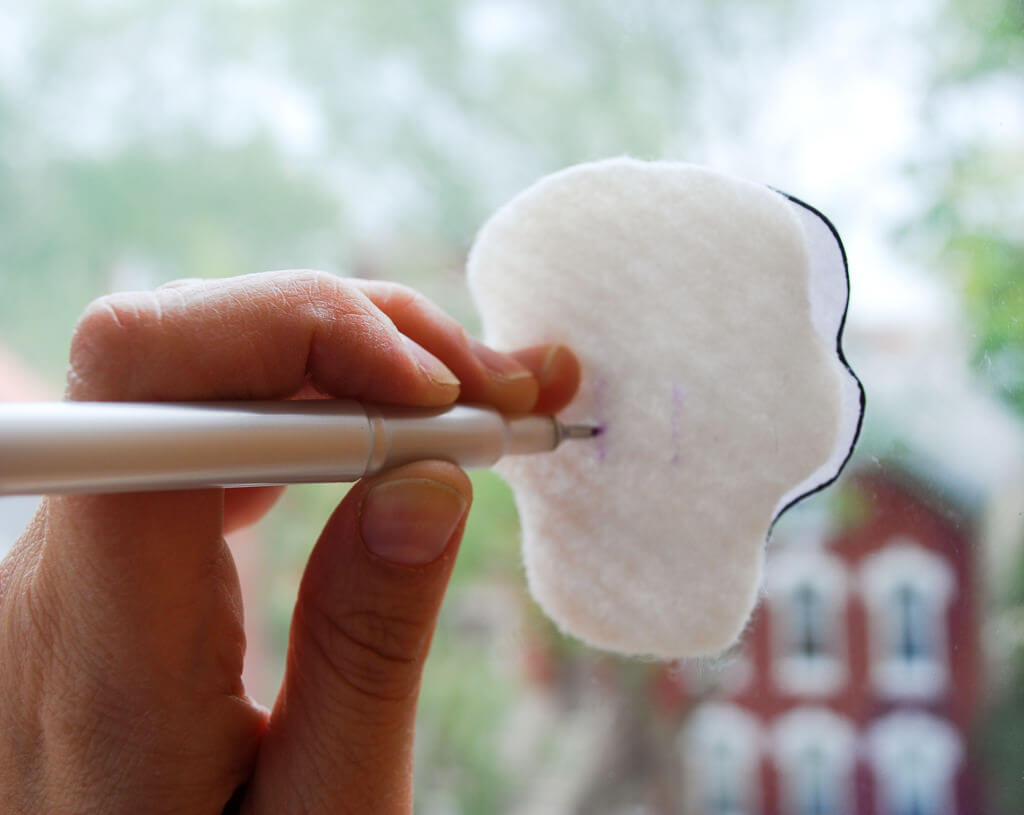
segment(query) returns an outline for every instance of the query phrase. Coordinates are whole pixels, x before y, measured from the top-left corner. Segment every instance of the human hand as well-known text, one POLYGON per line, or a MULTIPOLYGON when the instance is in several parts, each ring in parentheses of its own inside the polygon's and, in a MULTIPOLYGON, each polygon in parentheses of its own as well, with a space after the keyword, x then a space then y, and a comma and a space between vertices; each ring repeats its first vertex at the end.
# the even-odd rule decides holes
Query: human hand
MULTIPOLYGON (((331 516, 308 561, 293 616, 284 684, 271 712, 247 697, 240 678, 245 648, 239 581, 223 533, 258 520, 281 490, 274 488, 46 497, 34 520, 0 567, 0 811, 14 813, 221 813, 229 800, 243 813, 406 813, 411 811, 412 739, 419 678, 471 499, 469 480, 455 465, 436 461, 411 464, 356 484, 331 516)), ((219 281, 181 281, 148 293, 115 294, 92 303, 75 329, 66 397, 73 400, 170 401, 266 399, 316 395, 421 406, 445 405, 458 398, 511 411, 556 412, 572 398, 579 380, 579 363, 565 348, 542 346, 507 355, 484 348, 428 300, 402 287, 307 272, 278 272, 219 281)))

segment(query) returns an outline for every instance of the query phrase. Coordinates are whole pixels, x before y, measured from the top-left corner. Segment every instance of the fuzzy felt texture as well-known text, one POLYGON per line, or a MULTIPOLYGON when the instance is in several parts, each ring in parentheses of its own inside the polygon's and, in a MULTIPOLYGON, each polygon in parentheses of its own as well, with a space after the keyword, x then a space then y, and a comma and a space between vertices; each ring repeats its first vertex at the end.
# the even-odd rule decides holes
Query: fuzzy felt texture
POLYGON ((815 212, 767 188, 686 164, 615 159, 574 167, 542 179, 497 212, 481 230, 470 254, 469 284, 484 321, 486 340, 500 349, 555 342, 574 348, 584 365, 581 391, 562 419, 598 423, 604 432, 591 442, 567 442, 552 454, 506 458, 498 468, 514 489, 522 525, 525 563, 530 589, 546 613, 565 631, 593 645, 620 652, 670 658, 719 652, 739 635, 758 597, 765 540, 772 524, 783 508, 836 476, 854 443, 861 415, 861 390, 838 350, 848 291, 844 259, 836 236, 815 212))

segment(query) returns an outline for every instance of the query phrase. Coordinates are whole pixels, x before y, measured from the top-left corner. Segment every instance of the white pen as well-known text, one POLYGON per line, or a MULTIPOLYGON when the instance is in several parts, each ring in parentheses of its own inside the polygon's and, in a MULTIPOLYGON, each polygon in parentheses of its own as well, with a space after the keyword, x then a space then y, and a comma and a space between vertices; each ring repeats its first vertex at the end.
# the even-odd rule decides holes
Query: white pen
POLYGON ((434 409, 368 405, 350 399, 214 403, 147 403, 79 402, 15 403, 0 405, 0 495, 115 492, 319 482, 352 481, 404 463, 426 459, 446 459, 467 468, 489 467, 503 456, 553 451, 565 439, 590 438, 600 431, 591 425, 563 425, 555 416, 503 415, 488 407, 459 405, 434 409))

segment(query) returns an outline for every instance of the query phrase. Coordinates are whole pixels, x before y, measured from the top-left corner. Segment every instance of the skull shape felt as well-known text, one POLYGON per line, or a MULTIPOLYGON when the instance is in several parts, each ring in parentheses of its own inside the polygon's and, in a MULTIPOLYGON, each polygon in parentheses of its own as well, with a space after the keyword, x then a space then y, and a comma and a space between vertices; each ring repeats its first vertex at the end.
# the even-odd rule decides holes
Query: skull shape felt
POLYGON ((839 343, 848 295, 845 260, 835 232, 816 212, 768 188, 686 164, 613 159, 571 168, 543 179, 498 211, 480 231, 469 257, 469 283, 483 317, 487 341, 499 347, 561 342, 576 350, 584 366, 581 390, 563 418, 570 422, 597 422, 604 430, 593 442, 567 444, 551 455, 505 459, 498 468, 514 489, 523 531, 525 564, 531 591, 547 614, 564 630, 600 648, 668 658, 718 652, 739 635, 758 595, 764 544, 773 521, 792 502, 835 478, 853 448, 863 410, 862 389, 843 359, 839 343))

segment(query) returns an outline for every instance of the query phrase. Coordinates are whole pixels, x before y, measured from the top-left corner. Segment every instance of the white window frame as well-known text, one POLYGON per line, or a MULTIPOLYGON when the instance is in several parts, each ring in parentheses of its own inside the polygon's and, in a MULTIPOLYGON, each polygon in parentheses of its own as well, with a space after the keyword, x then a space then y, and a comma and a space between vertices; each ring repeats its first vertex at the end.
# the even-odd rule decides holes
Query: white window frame
POLYGON ((847 632, 847 617, 849 582, 846 565, 841 559, 818 548, 794 547, 769 555, 766 566, 766 586, 772 636, 772 675, 779 688, 790 694, 804 696, 826 696, 839 690, 848 679, 847 632), (791 647, 799 638, 799 613, 793 601, 794 594, 805 586, 812 588, 821 600, 819 625, 824 652, 812 658, 791 647))
POLYGON ((955 592, 955 578, 951 567, 945 558, 906 537, 895 538, 883 548, 864 559, 860 572, 860 588, 868 610, 872 682, 886 697, 904 699, 924 699, 936 697, 946 690, 949 680, 949 653, 948 610, 955 592), (931 654, 909 662, 899 656, 898 649, 902 620, 894 618, 891 601, 894 593, 904 586, 909 587, 924 605, 922 610, 926 615, 931 654))
POLYGON ((879 719, 869 728, 865 741, 874 774, 876 803, 879 815, 905 815, 908 798, 918 796, 932 807, 925 815, 953 815, 956 809, 955 780, 965 752, 960 735, 949 723, 936 716, 921 711, 897 711, 879 719))
POLYGON ((821 761, 822 775, 818 782, 820 788, 832 796, 834 807, 831 811, 835 815, 853 815, 854 787, 854 771, 857 754, 857 739, 855 726, 848 718, 826 708, 799 707, 778 718, 773 727, 774 754, 780 777, 781 811, 795 815, 804 815, 802 791, 814 763, 809 760, 812 756, 821 761))
POLYGON ((679 746, 685 769, 685 788, 690 811, 719 815, 757 815, 762 811, 761 796, 761 763, 763 740, 760 722, 756 717, 739 706, 718 702, 703 704, 692 713, 680 737, 679 746), (708 787, 724 780, 732 785, 732 806, 726 809, 708 808, 708 800, 716 792, 708 787), (719 758, 724 754, 729 758, 724 762, 719 758))

